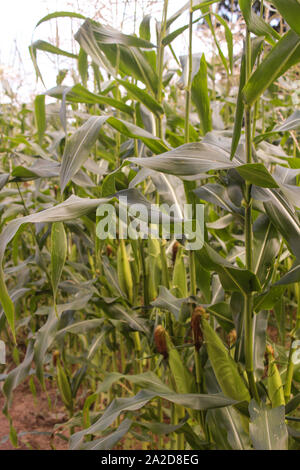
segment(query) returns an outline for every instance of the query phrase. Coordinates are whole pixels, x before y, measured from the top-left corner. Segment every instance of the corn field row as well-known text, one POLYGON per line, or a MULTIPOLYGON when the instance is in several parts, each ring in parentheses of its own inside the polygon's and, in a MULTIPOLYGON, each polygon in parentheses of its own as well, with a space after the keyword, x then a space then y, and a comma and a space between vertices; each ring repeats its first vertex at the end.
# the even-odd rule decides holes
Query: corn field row
POLYGON ((70 449, 102 450, 113 449, 215 450, 296 450, 300 448, 300 218, 300 140, 300 4, 298 0, 272 0, 228 2, 229 16, 222 13, 225 3, 214 0, 188 0, 174 16, 169 14, 168 0, 163 1, 161 21, 146 15, 132 36, 77 13, 55 12, 42 18, 36 26, 59 19, 65 24, 74 19, 81 24, 75 35, 77 50, 69 52, 41 39, 30 44, 31 59, 38 79, 44 82, 38 59, 42 53, 74 60, 73 86, 64 85, 68 70, 58 70, 56 85, 35 97, 34 103, 17 106, 14 102, 0 105, 0 232, 0 345, 6 349, 6 364, 0 365, 0 384, 4 402, 3 412, 10 424, 10 440, 16 448, 20 440, 11 412, 15 390, 26 380, 34 397, 39 386, 47 393, 52 386, 65 407, 66 417, 52 431, 67 441, 70 449), (187 220, 201 229, 196 250, 185 233, 179 236, 177 226, 187 220), (102 237, 110 207, 118 223, 114 236, 102 237), (188 54, 178 57, 172 41, 188 33, 188 54), (194 36, 209 38, 214 45, 212 53, 197 51, 194 36), (144 208, 146 217, 156 207, 157 225, 143 221, 137 206, 144 208), (125 223, 138 228, 138 237, 121 236, 125 223), (129 210, 124 219, 121 204, 125 197, 129 210), (189 22, 178 26, 178 21, 188 12, 189 22), (168 223, 170 236, 163 233, 163 223, 168 223), (184 209, 188 203, 191 210, 188 217, 184 209), (202 220, 195 220, 200 206, 202 220), (235 22, 240 29, 233 33, 235 22), (151 236, 145 236, 151 225, 151 236))

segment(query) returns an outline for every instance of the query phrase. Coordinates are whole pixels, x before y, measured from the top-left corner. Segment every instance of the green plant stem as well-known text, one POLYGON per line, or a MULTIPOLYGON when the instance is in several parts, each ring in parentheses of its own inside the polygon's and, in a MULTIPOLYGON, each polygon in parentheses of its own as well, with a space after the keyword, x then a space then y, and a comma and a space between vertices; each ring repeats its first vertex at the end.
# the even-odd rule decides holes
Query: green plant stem
MULTIPOLYGON (((185 142, 188 143, 189 141, 190 112, 191 106, 191 99, 192 77, 192 57, 193 51, 192 47, 193 41, 193 12, 192 8, 193 4, 192 0, 190 0, 189 25, 189 41, 188 64, 188 80, 186 88, 186 96, 185 119, 185 142)), ((195 260, 195 252, 191 250, 189 252, 189 261, 190 283, 190 295, 196 296, 196 283, 195 260)), ((187 203, 193 203, 193 218, 195 214, 195 198, 192 197, 192 191, 194 188, 194 183, 190 182, 184 182, 184 186, 187 203)))
MULTIPOLYGON (((157 411, 158 421, 159 423, 163 423, 163 408, 162 399, 160 398, 159 397, 157 405, 158 407, 158 413, 157 411)), ((163 440, 163 436, 160 434, 159 433, 158 440, 158 450, 163 450, 164 446, 163 440)))
MULTIPOLYGON (((168 0, 164 0, 162 19, 158 36, 157 68, 158 80, 158 85, 156 98, 159 103, 162 104, 163 80, 164 54, 164 46, 162 42, 166 34, 167 24, 168 0)), ((160 251, 162 266, 162 285, 169 289, 169 277, 167 259, 166 254, 164 248, 164 244, 162 240, 160 240, 160 251)), ((156 136, 163 139, 163 128, 162 123, 163 115, 160 115, 160 117, 156 118, 156 136)), ((157 199, 156 203, 159 204, 159 196, 157 193, 157 199)))
MULTIPOLYGON (((162 101, 163 79, 164 57, 164 46, 162 42, 166 34, 167 19, 168 5, 168 0, 164 0, 162 19, 158 40, 157 66, 158 81, 157 96, 157 100, 161 105, 162 101)), ((163 116, 162 115, 156 119, 156 133, 159 138, 162 138, 163 136, 162 120, 163 116)))
MULTIPOLYGON (((248 378, 250 391, 252 396, 258 403, 260 400, 255 382, 253 360, 253 297, 251 292, 244 295, 245 302, 244 309, 244 324, 245 346, 245 354, 246 370, 248 378)), ((246 260, 246 268, 250 271, 252 271, 252 266, 253 238, 252 234, 253 230, 252 225, 252 209, 251 186, 248 182, 246 182, 245 191, 245 238, 246 260)), ((246 163, 252 163, 252 141, 251 118, 251 108, 247 105, 245 108, 245 129, 246 151, 246 163)), ((247 27, 246 36, 246 81, 248 80, 251 74, 251 43, 250 32, 247 27)))
POLYGON ((288 362, 284 391, 285 402, 287 403, 290 399, 291 393, 292 382, 294 371, 293 355, 296 350, 293 346, 293 344, 296 338, 294 333, 300 328, 300 283, 297 283, 296 287, 297 299, 297 312, 295 328, 291 336, 291 340, 289 353, 288 362))
POLYGON ((189 42, 188 65, 188 81, 186 89, 186 96, 185 119, 185 142, 188 143, 189 141, 189 120, 191 104, 191 98, 192 76, 192 52, 193 18, 192 4, 192 0, 190 2, 189 25, 189 42))
MULTIPOLYGON (((185 450, 185 444, 184 433, 180 433, 178 434, 177 435, 177 449, 175 450, 185 450)), ((177 404, 175 412, 177 417, 176 421, 178 423, 183 419, 185 415, 185 411, 183 407, 177 404)))
MULTIPOLYGON (((252 130, 253 138, 255 137, 257 120, 259 116, 259 110, 260 100, 257 100, 254 105, 253 122, 253 126, 252 130)), ((260 17, 263 18, 263 0, 261 0, 260 5, 260 17)), ((261 57, 262 47, 261 48, 258 54, 257 61, 257 66, 259 66, 261 57)))
POLYGON ((145 306, 149 306, 149 299, 148 280, 147 271, 146 267, 145 256, 145 251, 144 249, 146 241, 142 239, 140 241, 140 253, 142 270, 143 286, 143 302, 145 306))
MULTIPOLYGON (((116 162, 118 168, 120 165, 120 153, 121 137, 119 132, 117 132, 116 135, 116 162)), ((117 77, 119 73, 120 53, 120 49, 118 45, 117 44, 117 49, 116 68, 116 75, 117 77)), ((118 83, 116 85, 116 98, 119 102, 120 100, 120 91, 118 83)), ((120 110, 116 109, 116 113, 118 120, 120 117, 120 110)))
POLYGON ((162 285, 168 289, 169 289, 170 285, 168 268, 167 264, 167 260, 165 250, 165 243, 162 239, 160 242, 160 251, 162 267, 162 285))
POLYGON ((142 372, 142 360, 141 355, 142 351, 140 337, 138 330, 133 333, 134 338, 135 350, 135 373, 137 374, 141 374, 142 372))

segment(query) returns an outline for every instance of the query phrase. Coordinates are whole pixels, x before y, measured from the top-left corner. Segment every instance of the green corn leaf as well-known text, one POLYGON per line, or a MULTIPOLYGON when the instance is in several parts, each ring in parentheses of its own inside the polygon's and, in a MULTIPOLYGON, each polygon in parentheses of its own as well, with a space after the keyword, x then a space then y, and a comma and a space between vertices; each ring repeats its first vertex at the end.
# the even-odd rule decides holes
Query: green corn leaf
POLYGON ((230 161, 228 153, 213 145, 205 143, 191 143, 189 144, 185 144, 177 148, 154 157, 146 158, 130 158, 128 160, 143 167, 152 169, 160 172, 182 177, 188 179, 198 179, 200 175, 208 171, 216 169, 224 169, 236 167, 236 163, 230 161))
MULTIPOLYGON (((138 139, 145 143, 153 153, 158 154, 165 152, 169 150, 166 144, 160 139, 152 134, 148 132, 144 129, 137 126, 127 121, 120 119, 115 118, 114 116, 107 117, 107 123, 112 127, 121 133, 128 137, 138 139)), ((141 159, 144 160, 149 160, 147 159, 141 159)))
POLYGON ((53 343, 57 334, 59 336, 60 329, 58 332, 59 324, 59 320, 63 312, 70 310, 80 310, 86 307, 89 300, 93 293, 85 294, 68 303, 56 305, 56 312, 54 308, 50 308, 46 323, 39 329, 34 347, 34 360, 36 368, 36 375, 41 384, 44 386, 44 364, 47 351, 53 343))
POLYGON ((246 104, 251 105, 259 98, 266 88, 268 88, 280 75, 286 71, 286 66, 293 57, 293 56, 300 48, 300 37, 295 32, 290 30, 282 37, 265 57, 254 72, 250 77, 243 90, 243 97, 246 104))
POLYGON ((126 46, 130 47, 143 48, 153 49, 155 45, 146 40, 133 35, 128 35, 124 34, 117 30, 107 25, 103 25, 94 21, 89 19, 85 22, 90 24, 96 37, 98 43, 105 44, 117 44, 126 46))
POLYGON ((80 49, 78 57, 78 69, 82 82, 83 86, 85 87, 87 86, 88 76, 88 57, 85 51, 81 48, 80 49))
POLYGON ((258 186, 269 188, 278 188, 279 186, 275 180, 266 168, 262 163, 251 163, 242 165, 236 168, 236 169, 243 178, 249 182, 258 186))
POLYGON ((253 271, 259 278, 262 283, 266 278, 271 265, 272 265, 273 261, 278 253, 280 245, 277 231, 270 221, 265 215, 260 215, 255 221, 253 225, 253 271))
POLYGON ((117 82, 121 85, 137 100, 142 103, 152 112, 158 117, 162 114, 164 113, 164 111, 161 105, 145 90, 143 90, 139 87, 127 81, 123 80, 117 79, 117 82))
POLYGON ((202 55, 199 70, 194 77, 192 84, 192 99, 196 107, 198 113, 203 134, 205 134, 212 130, 212 121, 210 105, 210 101, 208 92, 207 81, 207 67, 204 53, 202 55))
POLYGON ((278 125, 274 128, 272 132, 285 132, 287 131, 296 129, 300 127, 300 110, 296 110, 293 114, 288 117, 282 124, 278 125))
POLYGON ((59 389, 62 400, 67 408, 72 411, 73 405, 73 401, 70 383, 64 369, 63 368, 59 359, 57 359, 57 365, 56 369, 57 373, 57 377, 58 389, 59 389))
POLYGON ((219 15, 215 15, 218 21, 224 26, 225 32, 225 37, 227 44, 228 55, 229 65, 230 72, 232 73, 233 69, 233 38, 232 33, 229 27, 227 22, 219 15))
MULTIPOLYGON (((183 26, 168 34, 163 38, 162 43, 165 46, 170 45, 172 41, 182 34, 183 32, 189 28, 189 24, 183 26)), ((202 18, 206 17, 208 13, 204 15, 203 15, 198 18, 194 20, 193 19, 193 24, 196 23, 198 23, 202 18)))
POLYGON ((150 23, 151 21, 151 15, 145 15, 140 25, 139 30, 139 34, 141 38, 147 41, 150 41, 151 37, 150 23))
POLYGON ((247 26, 251 32, 258 36, 266 36, 269 41, 273 43, 272 37, 276 39, 280 38, 280 36, 275 29, 274 29, 252 10, 252 2, 245 0, 239 0, 239 5, 245 19, 247 26))
POLYGON ((258 406, 256 402, 251 401, 249 408, 251 422, 250 423, 250 435, 253 445, 256 450, 286 450, 287 448, 288 434, 285 422, 285 410, 284 406, 276 407, 278 408, 269 409, 264 405, 258 406))
POLYGON ((195 385, 194 380, 190 372, 187 367, 183 362, 178 351, 173 347, 168 350, 168 361, 176 387, 177 392, 182 394, 187 393, 193 393, 195 390, 195 385))
POLYGON ((262 201, 267 215, 273 224, 288 243, 292 251, 299 260, 300 258, 300 251, 299 247, 300 235, 300 226, 298 218, 295 212, 284 196, 273 189, 265 188, 259 188, 253 187, 252 194, 253 198, 262 201))
POLYGON ((187 287, 187 283, 186 270, 184 262, 184 256, 183 249, 181 248, 180 247, 177 253, 174 267, 172 283, 173 288, 172 289, 173 293, 178 297, 184 298, 188 296, 187 287))
POLYGON ((128 432, 132 426, 133 422, 129 419, 124 419, 117 429, 117 430, 110 434, 106 436, 99 439, 96 439, 90 442, 83 444, 80 448, 83 450, 96 450, 98 451, 109 450, 113 448, 128 432))
POLYGON ((272 4, 276 7, 285 20, 294 31, 300 36, 300 20, 299 22, 300 14, 300 5, 298 0, 272 0, 272 4))
POLYGON ((227 188, 219 184, 213 183, 209 183, 201 186, 195 189, 194 192, 198 198, 209 202, 229 212, 241 213, 241 209, 234 204, 229 197, 227 188))
POLYGON ((45 95, 38 95, 35 99, 34 105, 35 107, 35 117, 36 123, 39 142, 40 146, 41 145, 46 128, 46 120, 45 99, 45 95))
POLYGON ((300 265, 298 260, 297 260, 291 269, 282 277, 281 277, 279 281, 277 281, 275 285, 280 286, 282 286, 292 284, 300 281, 300 265))
POLYGON ((69 199, 58 205, 35 214, 13 220, 5 227, 0 236, 0 300, 9 324, 14 335, 14 306, 7 289, 4 279, 4 274, 2 264, 5 251, 8 244, 13 238, 21 225, 26 223, 53 222, 65 221, 80 217, 95 209, 103 202, 109 201, 111 199, 96 199, 80 198, 76 196, 71 196, 69 199))
POLYGON ((80 448, 85 435, 97 433, 107 429, 117 418, 120 414, 126 411, 132 411, 139 410, 154 398, 159 397, 167 400, 178 405, 193 409, 200 410, 228 406, 236 402, 235 401, 227 398, 220 394, 191 394, 159 393, 149 390, 141 390, 136 396, 129 398, 118 398, 113 401, 103 414, 101 418, 88 428, 72 435, 70 444, 70 448, 74 450, 80 448))
POLYGON ((234 291, 240 291, 244 294, 248 292, 260 290, 260 284, 256 275, 247 270, 242 269, 235 266, 230 263, 216 252, 206 243, 198 253, 199 258, 201 263, 204 268, 210 271, 215 271, 219 274, 222 285, 225 290, 234 291))
POLYGON ((285 400, 282 380, 276 363, 274 358, 272 354, 268 353, 268 392, 271 403, 273 408, 279 407, 281 406, 285 406, 285 400))
POLYGON ((77 55, 61 49, 45 41, 41 40, 36 40, 31 46, 32 50, 36 51, 38 50, 46 52, 71 58, 77 59, 78 57, 77 55))
POLYGON ((6 400, 3 411, 8 416, 8 410, 12 400, 12 395, 15 388, 23 382, 28 376, 33 359, 33 346, 34 342, 31 340, 28 344, 25 357, 22 363, 20 364, 9 373, 3 385, 3 392, 6 400))
POLYGON ((123 292, 125 292, 131 304, 133 300, 133 282, 131 269, 129 260, 126 248, 125 241, 122 239, 120 242, 117 253, 117 268, 119 284, 123 292))
POLYGON ((58 11, 47 15, 37 22, 36 27, 37 27, 43 23, 56 18, 61 18, 65 17, 72 18, 85 19, 86 17, 80 14, 75 12, 58 11))
POLYGON ((151 305, 158 308, 165 309, 172 313, 177 321, 179 321, 179 318, 181 309, 183 302, 187 299, 180 299, 176 297, 167 289, 163 286, 159 286, 159 294, 156 299, 151 302, 151 305))
POLYGON ((240 402, 244 401, 249 402, 250 400, 250 394, 244 382, 239 373, 237 365, 230 355, 227 349, 217 334, 206 320, 202 317, 201 321, 205 343, 207 348, 208 355, 216 377, 222 390, 225 395, 240 402))
MULTIPOLYGON (((239 87, 236 105, 235 117, 234 124, 233 134, 231 146, 231 159, 233 158, 237 149, 239 142, 241 134, 242 127, 244 114, 244 104, 242 92, 245 84, 246 79, 245 58, 245 51, 244 49, 241 60, 240 73, 239 87)), ((252 66, 253 66, 260 51, 263 43, 263 38, 258 38, 251 39, 251 56, 252 66)))
POLYGON ((89 156, 89 153, 98 138, 99 130, 106 121, 108 117, 102 116, 98 117, 96 116, 92 116, 80 127, 67 142, 64 151, 61 168, 60 179, 61 191, 63 192, 70 179, 74 176, 89 156))
POLYGON ((65 98, 66 102, 76 103, 97 104, 106 105, 118 109, 126 114, 133 115, 134 109, 121 101, 110 97, 99 94, 96 94, 89 91, 81 85, 78 84, 70 88, 63 86, 58 86, 46 91, 46 95, 59 99, 65 98))
POLYGON ((101 67, 106 69, 112 76, 116 77, 116 66, 122 74, 132 76, 136 79, 142 81, 154 94, 157 93, 158 77, 154 69, 144 48, 148 49, 155 47, 151 43, 135 36, 131 36, 125 35, 110 27, 101 25, 91 20, 87 20, 76 33, 75 38, 88 55, 92 57, 94 63, 101 67), (119 60, 117 65, 117 46, 119 51, 119 60))

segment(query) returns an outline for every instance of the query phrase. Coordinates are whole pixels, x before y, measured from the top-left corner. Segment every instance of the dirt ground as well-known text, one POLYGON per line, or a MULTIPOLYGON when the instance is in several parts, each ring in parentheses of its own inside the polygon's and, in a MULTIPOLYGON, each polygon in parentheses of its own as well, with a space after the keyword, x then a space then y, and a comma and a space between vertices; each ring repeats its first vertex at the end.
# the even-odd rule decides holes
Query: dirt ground
MULTIPOLYGON (((14 397, 12 406, 10 412, 13 419, 13 424, 19 436, 19 449, 24 450, 50 450, 48 449, 64 450, 68 450, 68 442, 57 436, 51 436, 54 426, 67 420, 67 416, 63 405, 58 397, 55 389, 51 389, 48 385, 48 395, 51 399, 52 409, 49 409, 46 393, 37 385, 37 396, 35 400, 29 388, 28 382, 23 382, 14 392, 14 397)), ((0 389, 0 450, 15 450, 9 440, 9 424, 7 418, 1 413, 4 403, 4 398, 0 389)))

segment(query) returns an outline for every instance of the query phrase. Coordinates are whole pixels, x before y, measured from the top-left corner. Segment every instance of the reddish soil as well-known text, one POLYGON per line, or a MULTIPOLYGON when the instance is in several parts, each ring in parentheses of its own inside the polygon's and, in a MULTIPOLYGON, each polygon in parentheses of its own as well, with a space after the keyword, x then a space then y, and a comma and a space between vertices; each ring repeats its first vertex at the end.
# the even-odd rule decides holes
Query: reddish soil
MULTIPOLYGON (((24 382, 14 391, 13 402, 10 412, 13 419, 13 424, 18 434, 21 433, 30 433, 34 432, 35 434, 29 434, 19 435, 19 445, 18 449, 25 450, 48 450, 52 449, 59 450, 64 450, 68 449, 68 442, 57 436, 52 436, 55 425, 62 423, 67 420, 65 409, 59 398, 55 389, 48 387, 48 395, 51 399, 52 409, 49 409, 46 393, 37 385, 37 395, 34 399, 29 387, 28 382, 24 382), (36 434, 40 432, 45 434, 36 434)), ((15 450, 8 438, 9 430, 9 424, 7 418, 1 413, 4 403, 4 398, 0 389, 0 450, 15 450)))

